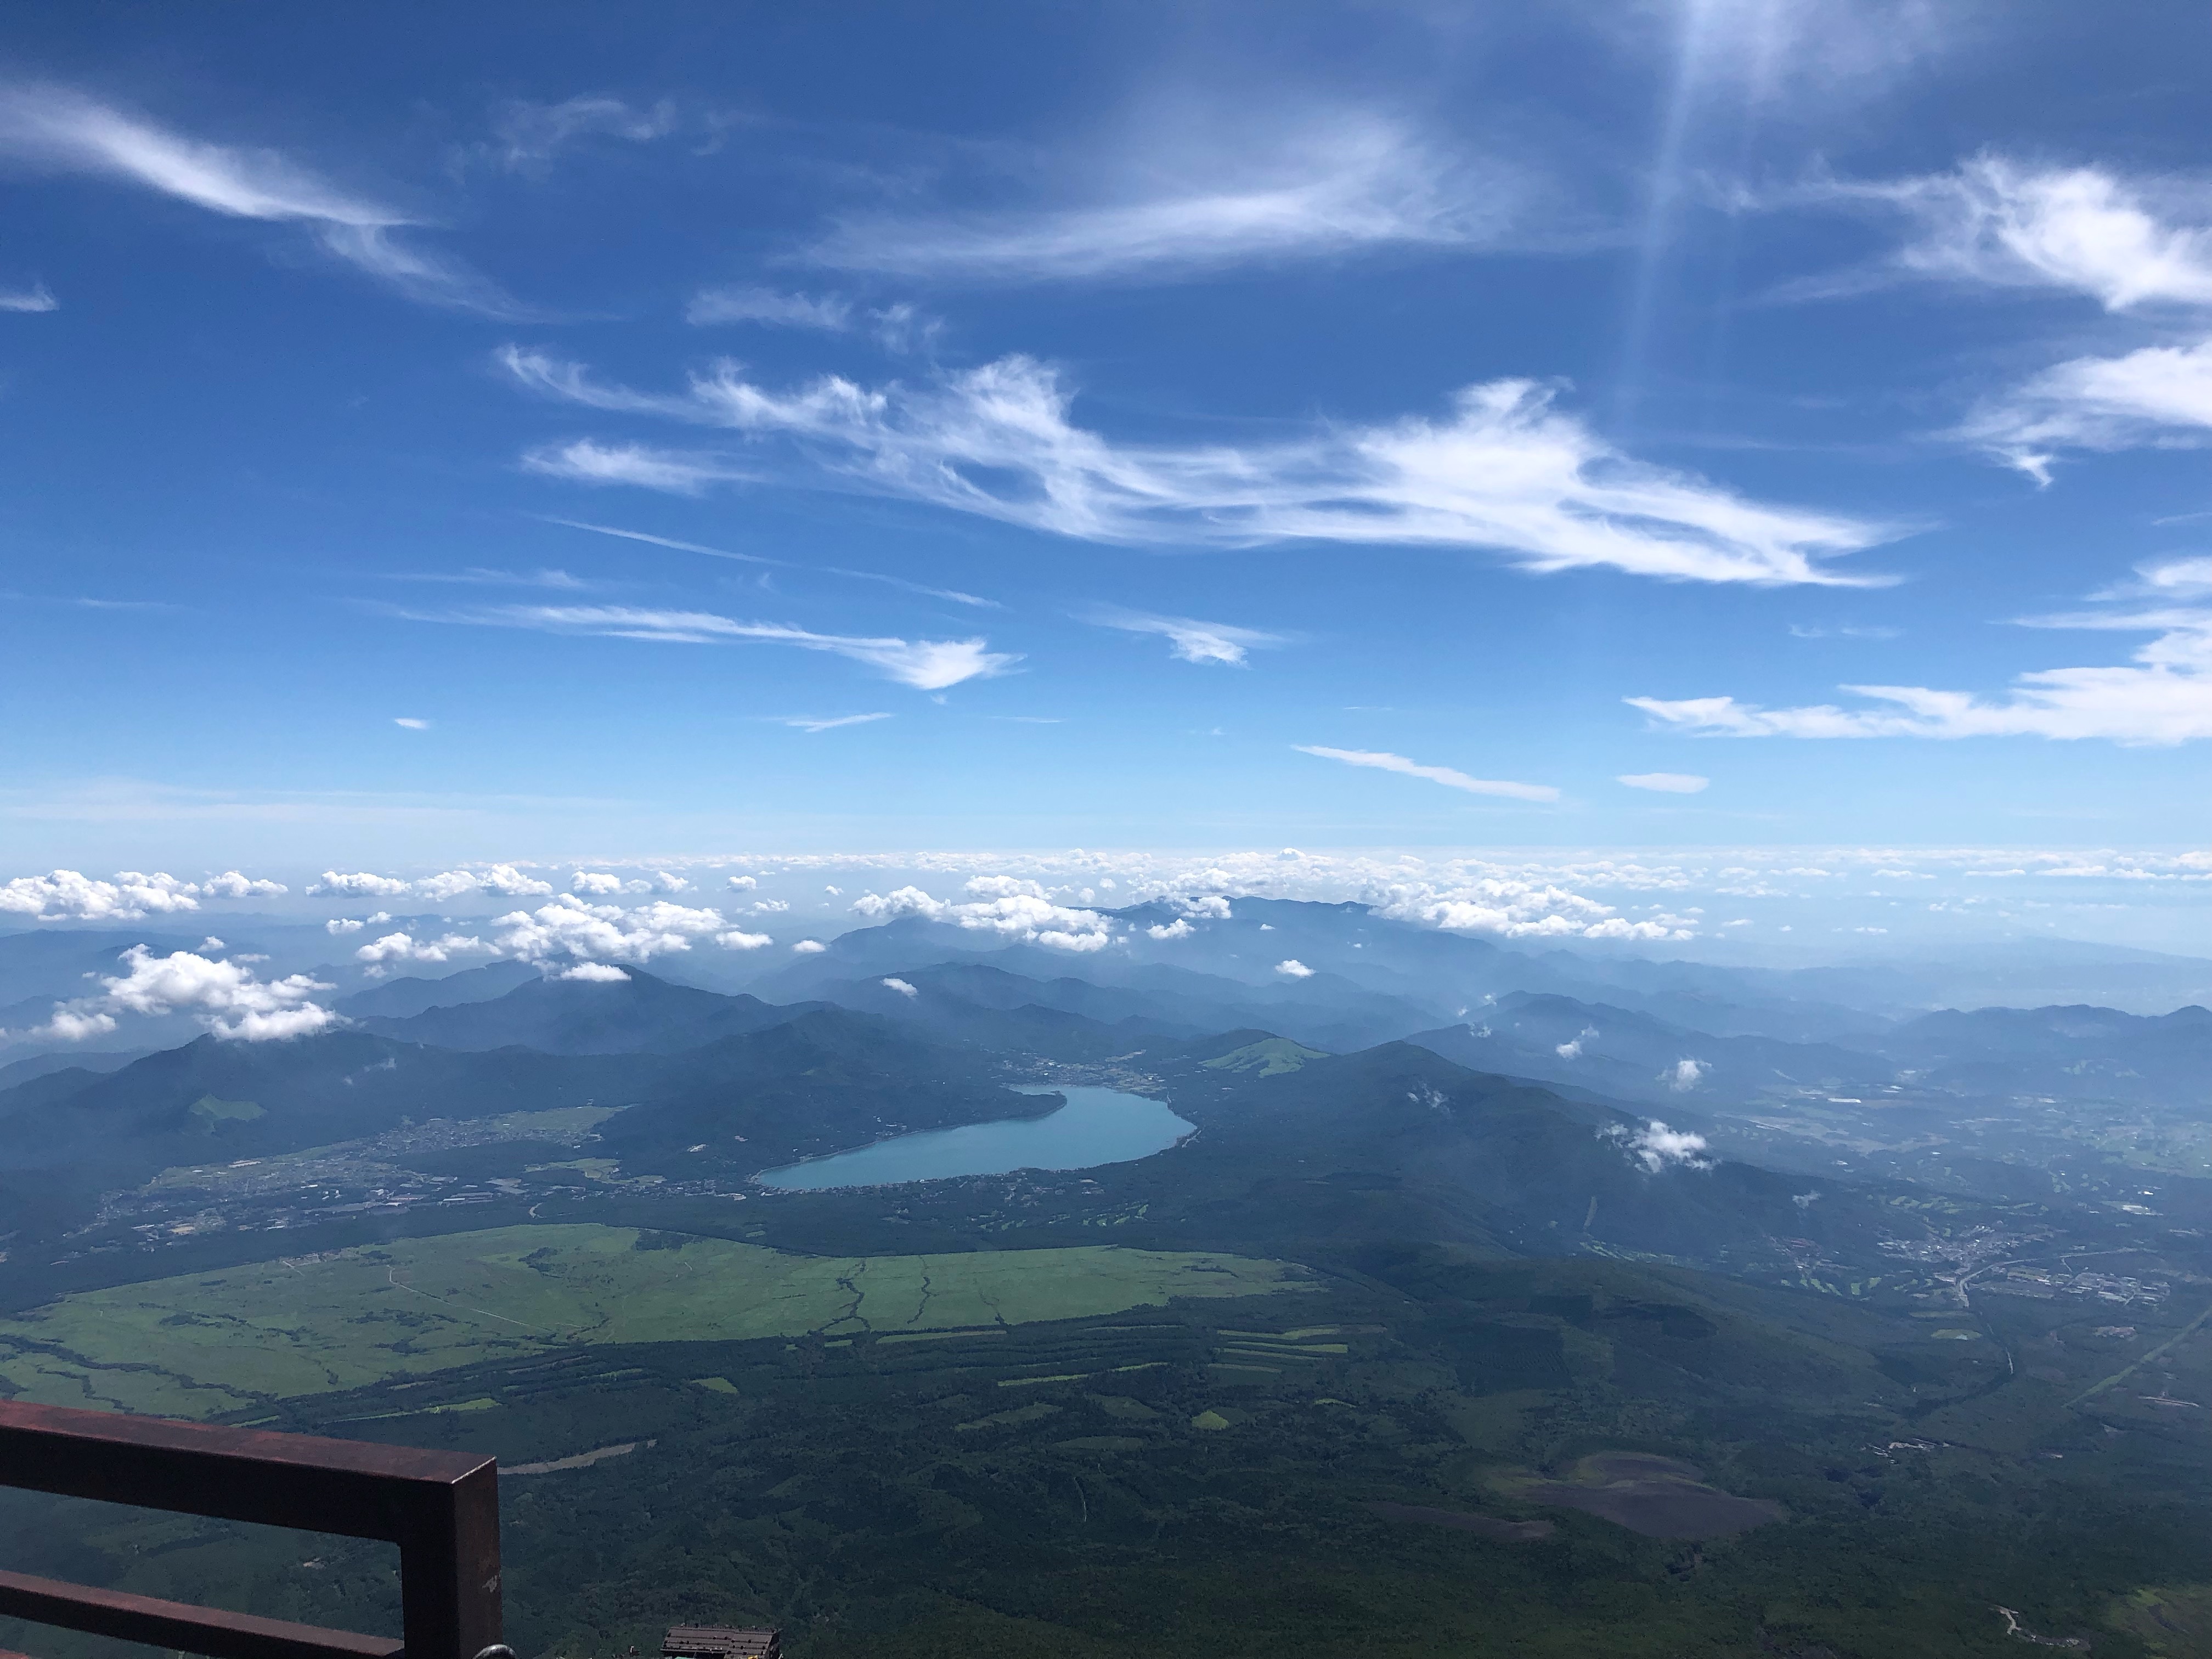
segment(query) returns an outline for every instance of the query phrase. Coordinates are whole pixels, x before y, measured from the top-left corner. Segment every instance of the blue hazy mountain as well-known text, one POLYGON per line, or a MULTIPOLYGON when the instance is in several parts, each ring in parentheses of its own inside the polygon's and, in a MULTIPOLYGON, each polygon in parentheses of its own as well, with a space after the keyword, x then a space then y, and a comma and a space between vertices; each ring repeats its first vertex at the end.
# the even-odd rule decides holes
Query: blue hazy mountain
POLYGON ((551 1054, 673 1053, 787 1020, 805 1009, 776 1006, 749 994, 726 994, 675 983, 633 968, 619 979, 567 979, 531 972, 519 983, 495 995, 428 1008, 405 1018, 367 1017, 359 1020, 362 1029, 400 1040, 453 1049, 480 1050, 518 1045, 551 1054))
POLYGON ((2138 1016, 2109 1008, 2079 1006, 1938 1011, 1906 1024, 1881 1039, 1880 1053, 1902 1067, 1910 1067, 1934 1086, 1986 1094, 2028 1091, 2147 1101, 2168 1104, 2212 1103, 2212 1010, 2194 1004, 2160 1016, 2138 1016))
POLYGON ((1109 913, 1129 925, 1109 948, 1076 954, 1026 944, 1005 945, 988 934, 914 916, 843 933, 825 949, 747 983, 758 994, 780 1001, 822 994, 820 987, 933 963, 979 963, 1043 981, 1073 975, 1088 982, 1223 1000, 1224 980, 1286 1008, 1330 1011, 1339 1023, 1337 1047, 1358 1047, 1468 1018, 1491 1000, 1521 991, 1615 1005, 1675 1021, 1693 1012, 1701 1029, 1805 1042, 1887 1028, 1891 1016, 1820 1000, 1794 976, 1769 971, 1550 950, 1535 954, 1384 915, 1371 906, 1240 897, 1229 902, 1227 917, 1163 901, 1109 913))
POLYGON ((1655 1102, 1739 1099, 1769 1091, 1875 1085, 1890 1080, 1897 1067, 1881 1054, 1829 1044, 1796 1043, 1757 1036, 1722 1036, 1673 1024, 1640 1012, 1561 997, 1516 993, 1482 1010, 1479 1019, 1413 1036, 1409 1040, 1465 1066, 1571 1085, 1631 1100, 1655 1102))
POLYGON ((355 1018, 404 1018, 432 1009, 491 1000, 542 976, 542 970, 528 963, 502 960, 439 977, 409 976, 387 980, 343 997, 334 1006, 340 1013, 355 1018))

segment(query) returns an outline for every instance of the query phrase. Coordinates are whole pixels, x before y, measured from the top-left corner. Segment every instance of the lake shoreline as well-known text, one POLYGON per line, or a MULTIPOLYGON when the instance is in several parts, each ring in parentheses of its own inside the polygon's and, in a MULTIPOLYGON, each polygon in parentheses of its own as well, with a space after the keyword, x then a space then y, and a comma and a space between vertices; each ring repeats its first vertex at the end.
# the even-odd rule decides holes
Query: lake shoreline
POLYGON ((1136 1160, 1171 1148, 1196 1130, 1164 1102, 1100 1085, 1013 1085, 1009 1091, 1048 1103, 1045 1109, 956 1127, 915 1132, 758 1172, 750 1181, 771 1194, 854 1190, 1035 1170, 1059 1173, 1136 1160))

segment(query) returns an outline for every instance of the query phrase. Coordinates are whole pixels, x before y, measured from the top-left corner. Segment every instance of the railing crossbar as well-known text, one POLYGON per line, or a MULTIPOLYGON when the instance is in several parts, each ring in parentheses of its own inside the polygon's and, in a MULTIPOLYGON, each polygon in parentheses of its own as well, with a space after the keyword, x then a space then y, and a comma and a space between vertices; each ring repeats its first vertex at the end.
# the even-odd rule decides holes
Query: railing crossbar
POLYGON ((0 1614, 220 1659, 399 1659, 404 1644, 396 1640, 216 1609, 0 1571, 0 1614))

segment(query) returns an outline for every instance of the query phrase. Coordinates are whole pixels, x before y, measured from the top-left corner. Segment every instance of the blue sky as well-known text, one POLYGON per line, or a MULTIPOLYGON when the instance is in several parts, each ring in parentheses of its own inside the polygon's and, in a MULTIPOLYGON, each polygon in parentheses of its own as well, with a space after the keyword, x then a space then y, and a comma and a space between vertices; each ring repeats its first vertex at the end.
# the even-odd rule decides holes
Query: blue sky
POLYGON ((0 22, 0 420, 6 427, 3 871, 431 869, 469 861, 995 848, 2104 848, 2143 855, 2204 845, 2212 712, 2212 215, 2201 135, 2208 42, 2200 9, 1700 0, 1686 5, 398 9, 24 5, 0 22))

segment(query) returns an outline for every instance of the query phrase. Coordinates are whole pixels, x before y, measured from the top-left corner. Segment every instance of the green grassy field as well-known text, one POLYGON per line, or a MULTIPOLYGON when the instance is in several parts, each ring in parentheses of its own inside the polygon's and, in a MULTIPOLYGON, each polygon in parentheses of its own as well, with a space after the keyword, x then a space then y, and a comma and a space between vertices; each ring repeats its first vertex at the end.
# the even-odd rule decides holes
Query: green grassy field
POLYGON ((637 1343, 927 1330, 1086 1317, 1187 1297, 1237 1297, 1309 1287, 1306 1271, 1281 1262, 1229 1255, 1090 1247, 933 1256, 806 1257, 727 1241, 594 1225, 514 1227, 405 1241, 82 1293, 0 1324, 0 1377, 24 1399, 173 1415, 206 1415, 579 1344, 637 1343))

